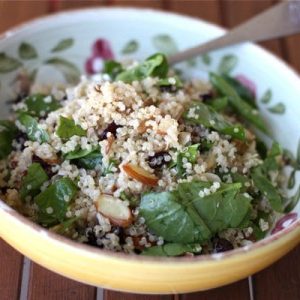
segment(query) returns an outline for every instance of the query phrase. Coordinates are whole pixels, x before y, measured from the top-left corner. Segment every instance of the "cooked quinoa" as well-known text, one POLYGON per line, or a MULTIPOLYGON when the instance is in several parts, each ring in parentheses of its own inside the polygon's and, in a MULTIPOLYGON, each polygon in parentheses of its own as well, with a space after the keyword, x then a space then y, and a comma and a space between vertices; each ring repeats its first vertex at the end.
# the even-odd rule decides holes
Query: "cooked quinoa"
POLYGON ((254 132, 258 129, 266 135, 268 131, 255 103, 255 96, 234 78, 223 74, 210 74, 210 81, 180 79, 174 70, 169 70, 165 57, 157 53, 140 64, 136 63, 126 66, 114 61, 106 62, 103 73, 90 78, 82 76, 80 84, 72 87, 31 85, 29 94, 23 97, 13 106, 14 115, 10 121, 0 121, 0 196, 11 206, 27 217, 52 231, 66 236, 79 242, 114 251, 150 255, 176 256, 181 255, 196 255, 226 251, 252 243, 264 237, 272 227, 275 220, 289 207, 289 202, 283 192, 285 178, 282 173, 285 162, 280 146, 275 141, 269 151, 254 132))

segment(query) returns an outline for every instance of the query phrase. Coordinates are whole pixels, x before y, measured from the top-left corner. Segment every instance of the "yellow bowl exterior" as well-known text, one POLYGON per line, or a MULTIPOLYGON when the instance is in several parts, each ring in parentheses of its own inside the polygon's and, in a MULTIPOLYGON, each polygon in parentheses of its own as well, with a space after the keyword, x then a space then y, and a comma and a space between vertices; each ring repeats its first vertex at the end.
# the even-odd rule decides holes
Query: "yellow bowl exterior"
POLYGON ((102 251, 92 247, 80 245, 51 233, 29 222, 10 209, 0 210, 0 236, 12 246, 37 263, 57 273, 88 284, 111 289, 141 293, 183 293, 209 289, 233 282, 256 272, 271 264, 290 250, 300 241, 300 228, 298 224, 286 233, 257 244, 247 250, 238 250, 224 255, 206 256, 202 258, 157 259, 133 256, 119 255, 102 251))

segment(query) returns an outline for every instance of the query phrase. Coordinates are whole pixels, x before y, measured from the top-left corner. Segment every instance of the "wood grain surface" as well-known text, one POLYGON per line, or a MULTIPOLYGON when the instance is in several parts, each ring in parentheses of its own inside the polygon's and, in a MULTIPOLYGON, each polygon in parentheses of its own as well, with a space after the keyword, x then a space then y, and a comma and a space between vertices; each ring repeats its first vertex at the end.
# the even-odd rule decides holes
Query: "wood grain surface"
MULTIPOLYGON (((233 284, 210 291, 181 295, 156 296, 128 294, 106 290, 102 293, 99 289, 85 285, 63 277, 32 263, 29 274, 27 295, 22 295, 23 299, 38 300, 67 300, 71 299, 88 300, 173 300, 253 300, 296 300, 300 299, 300 246, 288 255, 272 266, 260 272, 253 277, 253 289, 249 288, 248 279, 243 280, 233 284)), ((276 3, 278 1, 266 0, 136 0, 132 1, 128 0, 55 0, 23 1, 1 0, 0 5, 0 31, 3 31, 15 25, 35 17, 58 11, 84 7, 101 6, 127 6, 148 7, 181 13, 206 20, 230 28, 240 23, 276 3)), ((19 299, 21 290, 23 257, 0 239, 0 300, 7 300, 19 299)), ((262 43, 262 45, 289 63, 300 72, 300 53, 299 49, 300 35, 284 39, 262 43)))

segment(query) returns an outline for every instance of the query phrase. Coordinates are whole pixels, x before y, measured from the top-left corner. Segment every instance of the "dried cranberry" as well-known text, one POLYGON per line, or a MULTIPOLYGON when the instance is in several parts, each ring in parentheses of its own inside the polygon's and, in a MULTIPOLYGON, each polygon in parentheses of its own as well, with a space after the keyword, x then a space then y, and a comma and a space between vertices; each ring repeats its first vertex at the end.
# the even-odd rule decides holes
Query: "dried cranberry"
POLYGON ((119 243, 122 244, 120 245, 125 244, 125 233, 124 228, 123 228, 119 226, 115 226, 113 227, 113 231, 119 238, 119 243))
POLYGON ((49 177, 51 177, 55 174, 52 171, 52 167, 48 163, 44 161, 39 157, 35 155, 33 155, 32 160, 33 163, 39 163, 42 167, 48 176, 49 177))
POLYGON ((115 137, 116 137, 116 135, 117 129, 123 127, 120 125, 116 125, 115 122, 113 122, 109 124, 100 135, 99 138, 100 140, 104 140, 107 139, 107 134, 110 133, 115 137))
POLYGON ((224 252, 234 249, 233 245, 227 240, 223 238, 222 238, 217 237, 212 240, 213 248, 213 253, 217 253, 224 252))
POLYGON ((98 246, 97 241, 97 239, 93 231, 92 230, 88 230, 86 233, 87 239, 88 239, 87 244, 94 246, 98 246))
POLYGON ((213 97, 213 96, 212 92, 211 92, 204 94, 200 94, 199 96, 202 100, 203 102, 207 102, 211 100, 213 97))
POLYGON ((160 168, 165 164, 169 163, 171 161, 171 157, 169 153, 165 151, 155 153, 153 156, 149 156, 148 161, 150 167, 154 169, 159 168, 160 168))
POLYGON ((171 93, 175 93, 177 91, 177 87, 174 85, 168 85, 164 86, 160 86, 160 90, 163 94, 163 92, 171 93))
POLYGON ((19 131, 16 136, 15 139, 17 143, 17 144, 21 145, 20 151, 21 149, 22 151, 25 147, 24 146, 24 144, 27 139, 27 135, 24 133, 20 131, 19 131))

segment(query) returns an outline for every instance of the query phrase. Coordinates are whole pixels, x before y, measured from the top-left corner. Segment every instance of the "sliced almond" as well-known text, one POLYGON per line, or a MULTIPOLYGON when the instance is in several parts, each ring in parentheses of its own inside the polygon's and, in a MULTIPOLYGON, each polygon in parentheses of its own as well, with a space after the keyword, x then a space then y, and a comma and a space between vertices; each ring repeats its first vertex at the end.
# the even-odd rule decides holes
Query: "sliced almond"
POLYGON ((157 130, 157 134, 164 136, 167 135, 167 132, 163 131, 159 129, 157 130))
POLYGON ((159 179, 154 175, 142 168, 136 165, 134 165, 129 163, 122 166, 122 167, 125 173, 130 177, 146 185, 152 186, 156 186, 158 182, 159 179))
POLYGON ((105 153, 108 154, 115 140, 114 136, 111 134, 107 137, 107 144, 105 148, 105 153))
POLYGON ((95 202, 95 204, 97 211, 101 213, 104 216, 109 219, 112 224, 123 227, 127 227, 131 224, 133 219, 132 214, 130 208, 126 205, 124 201, 121 200, 110 195, 104 194, 102 194, 95 202))

